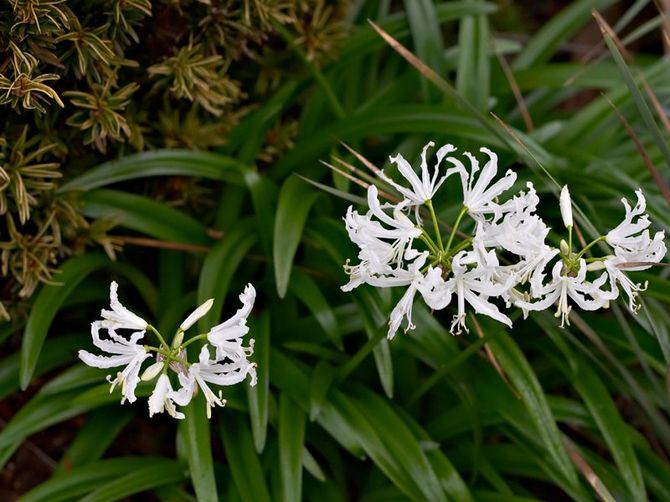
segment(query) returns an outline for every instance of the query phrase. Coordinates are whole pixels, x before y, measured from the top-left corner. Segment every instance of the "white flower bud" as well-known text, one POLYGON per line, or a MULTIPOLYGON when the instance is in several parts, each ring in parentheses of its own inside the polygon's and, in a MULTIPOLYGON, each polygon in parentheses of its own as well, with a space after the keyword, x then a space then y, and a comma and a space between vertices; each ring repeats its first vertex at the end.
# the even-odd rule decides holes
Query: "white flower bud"
POLYGON ((570 194, 566 184, 562 189, 560 195, 560 209, 563 222, 566 228, 572 227, 573 223, 572 208, 570 194))
POLYGON ((211 308, 215 299, 210 298, 193 311, 182 323, 179 328, 181 331, 185 331, 189 329, 194 323, 206 314, 211 308))
POLYGON ((149 381, 154 379, 161 371, 164 365, 164 361, 158 361, 147 368, 142 375, 141 378, 142 381, 149 381))
POLYGON ((570 249, 567 242, 563 239, 560 241, 559 248, 562 255, 567 256, 569 255, 571 250, 570 249))
POLYGON ((587 271, 597 271, 605 269, 605 263, 602 261, 596 261, 589 263, 587 266, 587 271))
POLYGON ((172 348, 176 348, 180 346, 183 342, 184 338, 184 331, 180 329, 179 329, 176 334, 172 342, 172 348))

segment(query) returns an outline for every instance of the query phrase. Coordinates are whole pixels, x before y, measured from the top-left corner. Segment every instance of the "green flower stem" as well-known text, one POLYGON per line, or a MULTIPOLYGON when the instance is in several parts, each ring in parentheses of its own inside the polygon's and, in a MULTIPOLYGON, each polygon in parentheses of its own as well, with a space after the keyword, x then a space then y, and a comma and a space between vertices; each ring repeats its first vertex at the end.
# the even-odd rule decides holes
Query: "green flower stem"
POLYGON ((494 331, 486 334, 472 343, 454 358, 438 368, 415 392, 409 402, 414 403, 427 392, 444 377, 467 360, 471 356, 477 353, 482 346, 493 338, 498 332, 494 331))
POLYGON ((462 250, 467 248, 471 243, 473 239, 469 237, 465 239, 454 248, 448 255, 449 259, 456 255, 456 254, 462 250))
POLYGON ((337 380, 341 382, 353 371, 354 371, 365 358, 377 345, 384 337, 385 333, 383 329, 378 329, 376 334, 365 343, 340 369, 337 376, 337 380))
POLYGON ((571 225, 569 226, 568 227, 568 246, 569 252, 571 255, 572 251, 572 236, 573 226, 571 225))
POLYGON ((426 205, 429 209, 431 216, 435 233, 436 233, 437 243, 440 251, 444 250, 442 243, 441 234, 439 228, 438 220, 431 200, 427 200, 426 205))
POLYGON ((153 326, 149 324, 148 326, 147 324, 147 329, 152 332, 156 335, 160 342, 165 348, 169 350, 169 345, 167 344, 162 336, 158 330, 153 326))
POLYGON ((464 206, 459 213, 455 223, 450 234, 446 247, 445 251, 448 253, 462 219, 467 212, 469 210, 464 206))
POLYGON ((180 348, 184 348, 191 344, 192 343, 198 340, 203 339, 207 337, 207 333, 203 334, 201 334, 191 338, 184 343, 182 344, 180 348))
POLYGON ((422 233, 419 237, 429 248, 432 254, 438 255, 440 251, 435 243, 430 236, 425 230, 426 229, 422 229, 422 233))
POLYGON ((597 243, 602 241, 606 239, 606 236, 599 236, 599 237, 595 239, 587 245, 576 255, 575 260, 579 260, 589 249, 597 243))

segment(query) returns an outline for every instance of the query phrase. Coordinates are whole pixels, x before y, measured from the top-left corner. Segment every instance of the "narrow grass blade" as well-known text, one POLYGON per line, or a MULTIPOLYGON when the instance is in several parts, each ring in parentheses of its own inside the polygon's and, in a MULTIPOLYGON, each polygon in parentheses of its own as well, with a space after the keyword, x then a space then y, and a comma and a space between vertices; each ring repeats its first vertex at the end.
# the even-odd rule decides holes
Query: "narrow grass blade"
POLYGON ((248 386, 247 389, 251 426, 254 444, 258 454, 262 453, 266 443, 268 420, 268 410, 270 393, 269 389, 270 379, 270 329, 271 323, 269 313, 265 312, 258 320, 252 320, 250 330, 255 340, 254 351, 254 360, 257 365, 257 386, 248 386))
POLYGON ((243 185, 242 175, 248 168, 239 162, 229 157, 214 153, 188 150, 155 150, 125 156, 119 159, 106 162, 88 170, 83 174, 62 185, 57 192, 61 193, 78 190, 85 191, 124 181, 156 176, 193 176, 243 185))
POLYGON ((120 225, 158 239, 169 241, 206 246, 211 243, 211 239, 208 235, 207 230, 199 221, 169 206, 146 197, 116 190, 100 189, 82 194, 82 200, 84 204, 82 211, 84 215, 93 218, 102 218, 116 222, 120 225))
POLYGON ((283 298, 286 294, 295 255, 309 211, 316 200, 318 193, 313 190, 301 180, 295 177, 290 177, 282 186, 279 196, 274 231, 273 255, 276 285, 279 297, 283 298))
POLYGON ((243 502, 271 502, 270 494, 265 481, 261 464, 253 443, 252 437, 245 419, 237 414, 228 413, 219 423, 218 429, 224 445, 227 461, 234 481, 243 502))
POLYGON ((305 424, 305 413, 291 399, 287 394, 281 393, 279 400, 279 448, 282 500, 289 502, 300 502, 302 498, 302 455, 304 446, 305 424))
POLYGON ((43 286, 37 294, 24 333, 22 340, 20 364, 20 386, 24 390, 28 387, 34 372, 45 340, 54 318, 69 295, 81 281, 94 271, 109 265, 110 261, 104 254, 90 253, 78 257, 72 258, 63 264, 59 273, 54 275, 54 279, 57 283, 43 286))

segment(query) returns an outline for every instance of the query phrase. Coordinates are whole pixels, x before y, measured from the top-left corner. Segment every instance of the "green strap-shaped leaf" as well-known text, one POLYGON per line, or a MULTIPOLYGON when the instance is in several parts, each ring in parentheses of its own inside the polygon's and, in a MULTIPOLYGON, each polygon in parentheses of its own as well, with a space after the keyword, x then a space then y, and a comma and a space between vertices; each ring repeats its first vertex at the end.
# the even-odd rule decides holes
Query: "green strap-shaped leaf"
MULTIPOLYGON (((44 343, 44 347, 40 358, 39 359, 40 364, 35 368, 34 376, 39 376, 76 358, 76 351, 81 345, 84 335, 66 335, 51 339, 47 339, 44 343)), ((19 389, 20 352, 16 353, 0 361, 0 400, 11 394, 19 389)))
POLYGON ((279 401, 279 422, 278 426, 281 485, 282 500, 288 502, 298 502, 302 500, 302 458, 304 446, 305 424, 305 413, 287 394, 281 393, 279 401))
POLYGON ((54 279, 57 283, 43 286, 38 292, 26 325, 22 341, 20 363, 20 387, 25 390, 28 386, 32 377, 46 337, 56 314, 68 296, 84 278, 94 271, 109 265, 110 261, 106 256, 96 253, 89 253, 84 255, 70 259, 63 264, 59 273, 54 274, 54 279))
POLYGON ((529 68, 538 63, 542 63, 549 59, 556 49, 567 40, 587 22, 591 19, 591 13, 593 9, 602 9, 614 3, 614 0, 581 0, 571 4, 545 24, 525 45, 523 50, 514 61, 514 69, 521 69, 529 68))
POLYGON ((319 194, 303 181, 295 177, 289 177, 283 185, 280 192, 274 229, 273 258, 277 291, 280 298, 284 297, 287 291, 294 259, 307 217, 311 207, 319 194))
POLYGON ((548 404, 544 393, 535 374, 521 351, 512 338, 506 332, 502 331, 489 341, 492 350, 501 366, 519 393, 529 413, 531 419, 539 436, 542 440, 555 467, 561 475, 577 492, 581 490, 574 467, 569 458, 564 446, 557 426, 548 404))
MULTIPOLYGON (((436 14, 436 9, 433 0, 405 0, 404 4, 408 19, 416 56, 442 77, 447 77, 447 68, 444 56, 444 48, 439 20, 436 14)), ((426 79, 422 77, 422 93, 427 97, 431 94, 436 95, 435 89, 431 87, 426 79)))
POLYGON ((606 387, 592 368, 577 354, 570 353, 568 364, 561 364, 558 358, 554 359, 570 377, 572 384, 584 401, 598 428, 606 442, 615 461, 620 470, 622 478, 628 490, 632 500, 646 500, 647 498, 641 470, 634 452, 633 445, 625 423, 619 413, 606 387))
POLYGON ((207 233, 207 229, 197 220, 169 206, 146 197, 121 191, 101 189, 81 194, 84 205, 82 209, 83 214, 89 217, 110 219, 125 227, 145 234, 156 239, 205 246, 211 244, 211 239, 207 233))
POLYGON ((458 52, 458 66, 456 86, 457 91, 483 112, 487 111, 490 88, 490 47, 488 20, 485 15, 463 17, 460 22, 458 52))
POLYGON ((275 210, 278 194, 278 189, 275 183, 268 178, 260 175, 254 171, 250 171, 245 178, 248 187, 250 192, 258 226, 258 234, 265 253, 269 256, 272 252, 272 246, 275 221, 275 210))
POLYGON ((355 292, 354 299, 358 307, 359 313, 363 319, 364 329, 368 338, 368 342, 373 344, 372 351, 380 381, 385 392, 389 399, 393 397, 394 384, 393 365, 389 342, 386 338, 387 328, 387 318, 384 307, 378 291, 362 288, 355 292))
POLYGON ((665 160, 666 165, 670 168, 670 150, 667 141, 654 118, 647 101, 640 91, 637 85, 634 77, 615 43, 609 35, 605 34, 604 39, 612 56, 631 95, 638 111, 644 123, 648 133, 650 134, 665 160))
MULTIPOLYGON (((199 279, 197 298, 198 298, 198 305, 210 298, 214 298, 214 304, 210 311, 198 322, 200 332, 205 333, 213 326, 219 322, 224 302, 228 295, 230 284, 244 258, 257 239, 257 235, 253 230, 253 223, 249 220, 242 220, 215 245, 211 249, 204 261, 199 279)), ((235 298, 243 291, 235 292, 235 298)))
POLYGON ((58 473, 45 482, 37 486, 20 498, 25 502, 56 502, 73 500, 97 488, 102 484, 134 471, 144 466, 156 463, 168 462, 172 463, 173 461, 158 457, 143 456, 141 457, 121 457, 102 460, 81 466, 68 471, 58 473))
MULTIPOLYGON (((114 502, 134 494, 140 493, 164 485, 181 481, 187 478, 187 471, 184 465, 177 461, 171 460, 161 460, 149 463, 121 477, 110 481, 81 499, 81 502, 114 502)), ((204 498, 198 500, 209 500, 204 498)))
POLYGON ((264 450, 267 435, 270 375, 270 317, 268 312, 264 312, 260 319, 251 321, 250 331, 255 340, 254 351, 254 359, 257 365, 257 384, 253 386, 247 386, 250 419, 254 443, 256 450, 259 454, 264 450))
POLYGON ((203 395, 199 392, 183 410, 185 418, 179 422, 180 432, 182 436, 190 476, 197 499, 201 502, 218 502, 217 489, 214 470, 210 434, 210 422, 206 413, 206 404, 203 395))
POLYGON ((243 185, 243 174, 248 168, 239 162, 229 157, 219 154, 208 152, 188 150, 155 150, 126 156, 119 159, 110 161, 88 170, 83 174, 61 186, 58 190, 59 193, 76 190, 81 190, 85 191, 123 181, 154 176, 189 176, 200 177, 243 185))
POLYGON ((241 498, 245 502, 267 502, 271 500, 257 452, 256 452, 246 420, 240 414, 226 413, 224 418, 219 423, 219 431, 222 438, 229 467, 241 498))
POLYGON ((292 274, 289 289, 311 312, 330 340, 338 349, 342 350, 342 336, 335 316, 326 298, 317 284, 315 280, 303 272, 295 269, 292 274))
POLYGON ((115 405, 89 413, 86 422, 69 446, 62 458, 57 472, 71 472, 73 468, 92 464, 100 458, 122 430, 135 415, 135 410, 131 408, 124 408, 115 405))

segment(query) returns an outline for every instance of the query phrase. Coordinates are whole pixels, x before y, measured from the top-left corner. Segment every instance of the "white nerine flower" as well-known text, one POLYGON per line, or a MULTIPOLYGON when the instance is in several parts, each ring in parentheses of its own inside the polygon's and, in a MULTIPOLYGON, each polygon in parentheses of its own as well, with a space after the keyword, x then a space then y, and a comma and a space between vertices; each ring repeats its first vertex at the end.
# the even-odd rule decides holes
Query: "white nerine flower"
POLYGON ((567 185, 564 185, 560 193, 559 201, 560 211, 564 225, 567 228, 572 227, 573 225, 572 206, 570 194, 567 185))
POLYGON ((150 417, 158 413, 166 411, 173 417, 177 419, 184 419, 186 415, 177 411, 175 404, 178 404, 182 406, 186 405, 190 401, 190 397, 187 401, 178 402, 181 396, 173 390, 169 377, 165 374, 161 374, 157 381, 156 385, 148 401, 150 417))
POLYGON ((488 155, 489 159, 483 168, 475 183, 475 175, 480 169, 478 160, 468 152, 463 152, 471 161, 471 168, 469 174, 461 160, 449 156, 446 160, 455 166, 447 170, 447 177, 456 172, 460 176, 463 193, 463 204, 468 210, 469 215, 477 221, 484 221, 486 215, 493 214, 495 221, 501 216, 501 206, 494 201, 497 197, 512 186, 516 180, 516 173, 508 170, 503 178, 491 184, 497 173, 497 155, 486 147, 479 150, 488 155))
MULTIPOLYGON (((602 295, 609 300, 615 300, 619 295, 619 287, 625 292, 628 297, 628 304, 631 311, 637 312, 641 306, 637 303, 637 295, 642 291, 646 290, 647 283, 641 284, 633 282, 624 272, 622 268, 626 266, 626 260, 617 256, 611 256, 602 262, 609 276, 610 290, 602 295)), ((648 268, 649 266, 643 267, 648 268)))
POLYGON ((122 371, 117 373, 116 378, 112 380, 111 375, 106 378, 111 384, 110 394, 118 383, 122 390, 122 404, 126 399, 131 403, 136 401, 135 390, 140 380, 139 374, 141 366, 144 360, 151 356, 138 342, 144 335, 144 331, 133 333, 129 340, 124 338, 116 333, 113 328, 107 328, 111 340, 104 340, 100 338, 99 331, 103 324, 103 320, 91 324, 91 333, 94 345, 112 356, 97 356, 81 349, 78 354, 80 359, 90 367, 107 368, 126 366, 122 371))
POLYGON ((421 253, 407 269, 397 270, 394 275, 381 278, 375 278, 370 284, 380 287, 408 286, 408 288, 403 296, 391 313, 389 321, 389 329, 387 333, 387 338, 392 339, 402 323, 403 318, 407 318, 407 325, 405 332, 415 327, 412 321, 412 309, 415 295, 417 291, 418 283, 424 279, 421 270, 425 263, 428 253, 421 253))
POLYGON ((493 280, 492 275, 498 263, 495 251, 491 250, 482 257, 482 253, 461 251, 452 259, 452 266, 453 278, 449 281, 453 283, 452 288, 457 298, 457 314, 454 316, 450 330, 454 334, 460 334, 462 329, 469 330, 465 324, 465 303, 467 302, 477 313, 486 315, 511 327, 511 320, 499 311, 498 307, 489 301, 489 297, 497 297, 502 295, 511 288, 511 283, 498 283, 493 280), (468 265, 477 265, 472 269, 468 269, 468 265))
POLYGON ((245 288, 244 292, 238 296, 243 305, 230 319, 214 327, 208 332, 207 339, 216 349, 217 360, 222 360, 228 358, 233 361, 246 360, 247 357, 253 353, 253 339, 248 347, 242 346, 242 339, 248 332, 247 319, 252 309, 255 300, 256 292, 252 285, 248 284, 245 288))
POLYGON ((147 328, 148 324, 144 319, 131 312, 119 302, 117 293, 118 284, 113 280, 110 286, 110 305, 112 310, 107 310, 103 309, 101 312, 102 319, 101 326, 107 329, 130 329, 143 331, 147 328))
POLYGON ((183 321, 179 327, 179 330, 186 331, 201 318, 208 313, 214 303, 214 299, 210 298, 198 307, 183 321))
POLYGON ((390 178, 381 170, 380 177, 395 188, 402 196, 414 206, 419 206, 425 203, 433 197, 446 178, 446 174, 438 179, 439 175, 439 166, 445 156, 450 153, 456 150, 452 145, 443 145, 436 153, 437 161, 434 168, 433 175, 431 176, 428 169, 427 156, 427 150, 435 145, 432 141, 424 146, 421 156, 421 178, 419 178, 413 168, 404 158, 401 154, 397 154, 395 157, 391 156, 390 161, 396 165, 400 173, 410 184, 411 188, 405 187, 397 183, 390 178))
POLYGON ((584 259, 580 259, 578 272, 574 276, 564 273, 564 262, 558 261, 554 266, 552 272, 552 281, 545 285, 535 284, 534 297, 544 297, 536 302, 518 301, 514 304, 522 309, 526 316, 528 311, 537 311, 546 309, 558 301, 556 317, 561 317, 561 327, 569 322, 568 317, 572 307, 568 303, 568 297, 572 299, 581 309, 592 311, 607 305, 608 299, 600 288, 607 279, 607 274, 603 273, 599 278, 592 282, 586 281, 587 266, 584 259), (587 294, 591 299, 586 298, 587 294))
POLYGON ((179 374, 179 380, 186 393, 192 394, 196 383, 205 397, 207 404, 207 416, 211 419, 211 409, 215 406, 225 407, 226 400, 222 396, 222 392, 215 394, 208 385, 208 383, 224 386, 233 385, 244 381, 247 375, 251 376, 250 385, 256 386, 256 365, 244 359, 229 363, 219 363, 210 359, 209 346, 203 346, 199 355, 199 362, 191 365, 187 374, 179 374))
MULTIPOLYGON (((609 232, 606 237, 607 242, 614 248, 616 254, 637 254, 650 247, 652 240, 647 229, 650 225, 649 216, 645 214, 646 206, 646 201, 641 189, 636 190, 637 202, 633 209, 625 198, 621 199, 626 213, 623 221, 616 227, 609 232)), ((657 233, 654 237, 655 242, 658 238, 662 242, 664 238, 657 233)))
POLYGON ((421 234, 421 230, 402 212, 406 205, 401 203, 393 208, 393 218, 387 214, 378 199, 378 192, 376 186, 372 185, 368 189, 368 204, 370 209, 366 215, 362 216, 350 206, 345 217, 345 226, 350 238, 360 249, 358 257, 360 261, 359 265, 352 266, 347 263, 344 270, 350 275, 350 282, 341 288, 345 291, 349 291, 363 283, 367 283, 378 275, 392 274, 394 269, 401 266, 407 250, 411 249, 412 241, 421 234))

